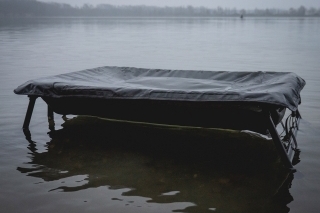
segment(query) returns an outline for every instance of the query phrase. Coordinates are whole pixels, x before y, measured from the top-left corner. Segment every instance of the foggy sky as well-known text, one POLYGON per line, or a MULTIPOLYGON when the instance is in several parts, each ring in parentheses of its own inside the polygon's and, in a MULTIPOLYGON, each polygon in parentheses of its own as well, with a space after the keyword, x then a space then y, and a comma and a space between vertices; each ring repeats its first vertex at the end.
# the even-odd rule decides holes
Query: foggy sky
POLYGON ((308 8, 313 7, 320 8, 320 0, 38 0, 44 2, 51 2, 66 3, 72 6, 81 6, 85 3, 88 3, 92 5, 102 4, 123 5, 142 5, 165 6, 185 6, 189 5, 196 6, 204 6, 210 8, 215 8, 218 6, 232 8, 236 7, 238 9, 251 9, 258 8, 262 9, 266 8, 270 8, 289 9, 290 7, 297 8, 302 5, 308 8))

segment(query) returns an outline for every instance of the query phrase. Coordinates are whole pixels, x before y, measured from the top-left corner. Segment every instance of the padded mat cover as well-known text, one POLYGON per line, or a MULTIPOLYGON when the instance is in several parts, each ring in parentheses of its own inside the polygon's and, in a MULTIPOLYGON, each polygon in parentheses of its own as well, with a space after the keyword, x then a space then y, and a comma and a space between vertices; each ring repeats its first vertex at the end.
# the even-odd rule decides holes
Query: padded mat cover
POLYGON ((214 102, 242 102, 263 103, 286 107, 291 110, 295 111, 301 102, 300 92, 305 85, 305 81, 294 73, 286 72, 246 72, 212 71, 178 70, 148 69, 125 67, 100 67, 91 69, 32 80, 24 83, 13 91, 17 94, 54 98, 69 97, 78 97, 106 99, 137 99, 152 100, 214 102))

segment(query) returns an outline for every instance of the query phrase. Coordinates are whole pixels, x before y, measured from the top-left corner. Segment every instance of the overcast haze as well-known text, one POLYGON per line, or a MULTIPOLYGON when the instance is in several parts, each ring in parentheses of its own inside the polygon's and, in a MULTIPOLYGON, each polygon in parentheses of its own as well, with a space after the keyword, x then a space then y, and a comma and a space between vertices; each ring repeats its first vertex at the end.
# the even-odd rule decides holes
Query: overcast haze
POLYGON ((218 6, 231 8, 235 7, 239 9, 270 8, 275 8, 288 9, 291 7, 296 8, 302 5, 308 8, 313 7, 320 8, 320 0, 267 0, 269 1, 263 0, 40 0, 46 2, 53 2, 66 3, 75 6, 75 5, 82 6, 85 2, 93 5, 102 4, 125 5, 144 5, 167 6, 185 6, 189 5, 196 6, 203 6, 211 8, 214 8, 218 6))

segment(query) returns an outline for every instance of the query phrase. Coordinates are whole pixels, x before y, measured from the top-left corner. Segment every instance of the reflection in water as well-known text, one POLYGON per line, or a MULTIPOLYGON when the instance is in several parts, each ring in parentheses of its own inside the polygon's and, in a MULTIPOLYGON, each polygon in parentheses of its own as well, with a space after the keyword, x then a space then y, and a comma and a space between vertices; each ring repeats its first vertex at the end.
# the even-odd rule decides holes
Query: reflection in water
MULTIPOLYGON (((38 153, 36 147, 36 142, 32 141, 30 134, 25 131, 31 153, 31 163, 33 167, 18 167, 19 172, 47 181, 61 180, 69 177, 86 176, 85 181, 80 181, 75 185, 62 182, 60 187, 51 189, 63 192, 72 192, 106 186, 111 190, 120 190, 127 189, 121 195, 125 197, 134 196, 148 198, 148 203, 166 204, 171 203, 190 203, 195 204, 183 209, 178 209, 174 212, 290 212, 287 206, 293 199, 288 191, 294 176, 285 172, 270 141, 254 138, 246 134, 208 129, 155 126, 109 121, 97 118, 80 116, 65 121, 62 129, 49 131, 51 141, 47 143, 48 152, 38 153)), ((110 202, 121 202, 124 197, 114 197, 110 202)))

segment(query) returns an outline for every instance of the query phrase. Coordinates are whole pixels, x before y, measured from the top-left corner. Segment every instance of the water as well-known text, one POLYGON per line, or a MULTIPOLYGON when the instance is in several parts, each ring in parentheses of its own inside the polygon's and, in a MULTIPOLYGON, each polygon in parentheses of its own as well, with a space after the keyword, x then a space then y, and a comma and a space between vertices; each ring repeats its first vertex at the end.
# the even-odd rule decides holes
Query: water
POLYGON ((0 212, 7 212, 173 212, 318 212, 320 208, 318 198, 320 191, 319 177, 320 173, 318 134, 320 127, 320 83, 320 41, 320 19, 316 18, 233 18, 180 18, 176 19, 96 18, 63 18, 45 19, 0 19, 0 129, 0 167, 1 177, 0 212), (300 161, 296 166, 298 172, 288 177, 275 160, 272 148, 265 144, 252 146, 249 142, 224 141, 215 134, 193 130, 171 130, 108 122, 92 118, 75 118, 66 122, 56 115, 56 131, 49 131, 46 116, 46 105, 38 99, 30 127, 32 140, 26 140, 21 128, 29 99, 14 94, 13 89, 30 79, 107 65, 112 66, 129 66, 146 68, 253 71, 290 71, 296 73, 306 80, 307 85, 302 92, 302 104, 300 108, 303 119, 297 139, 301 150, 300 161))

